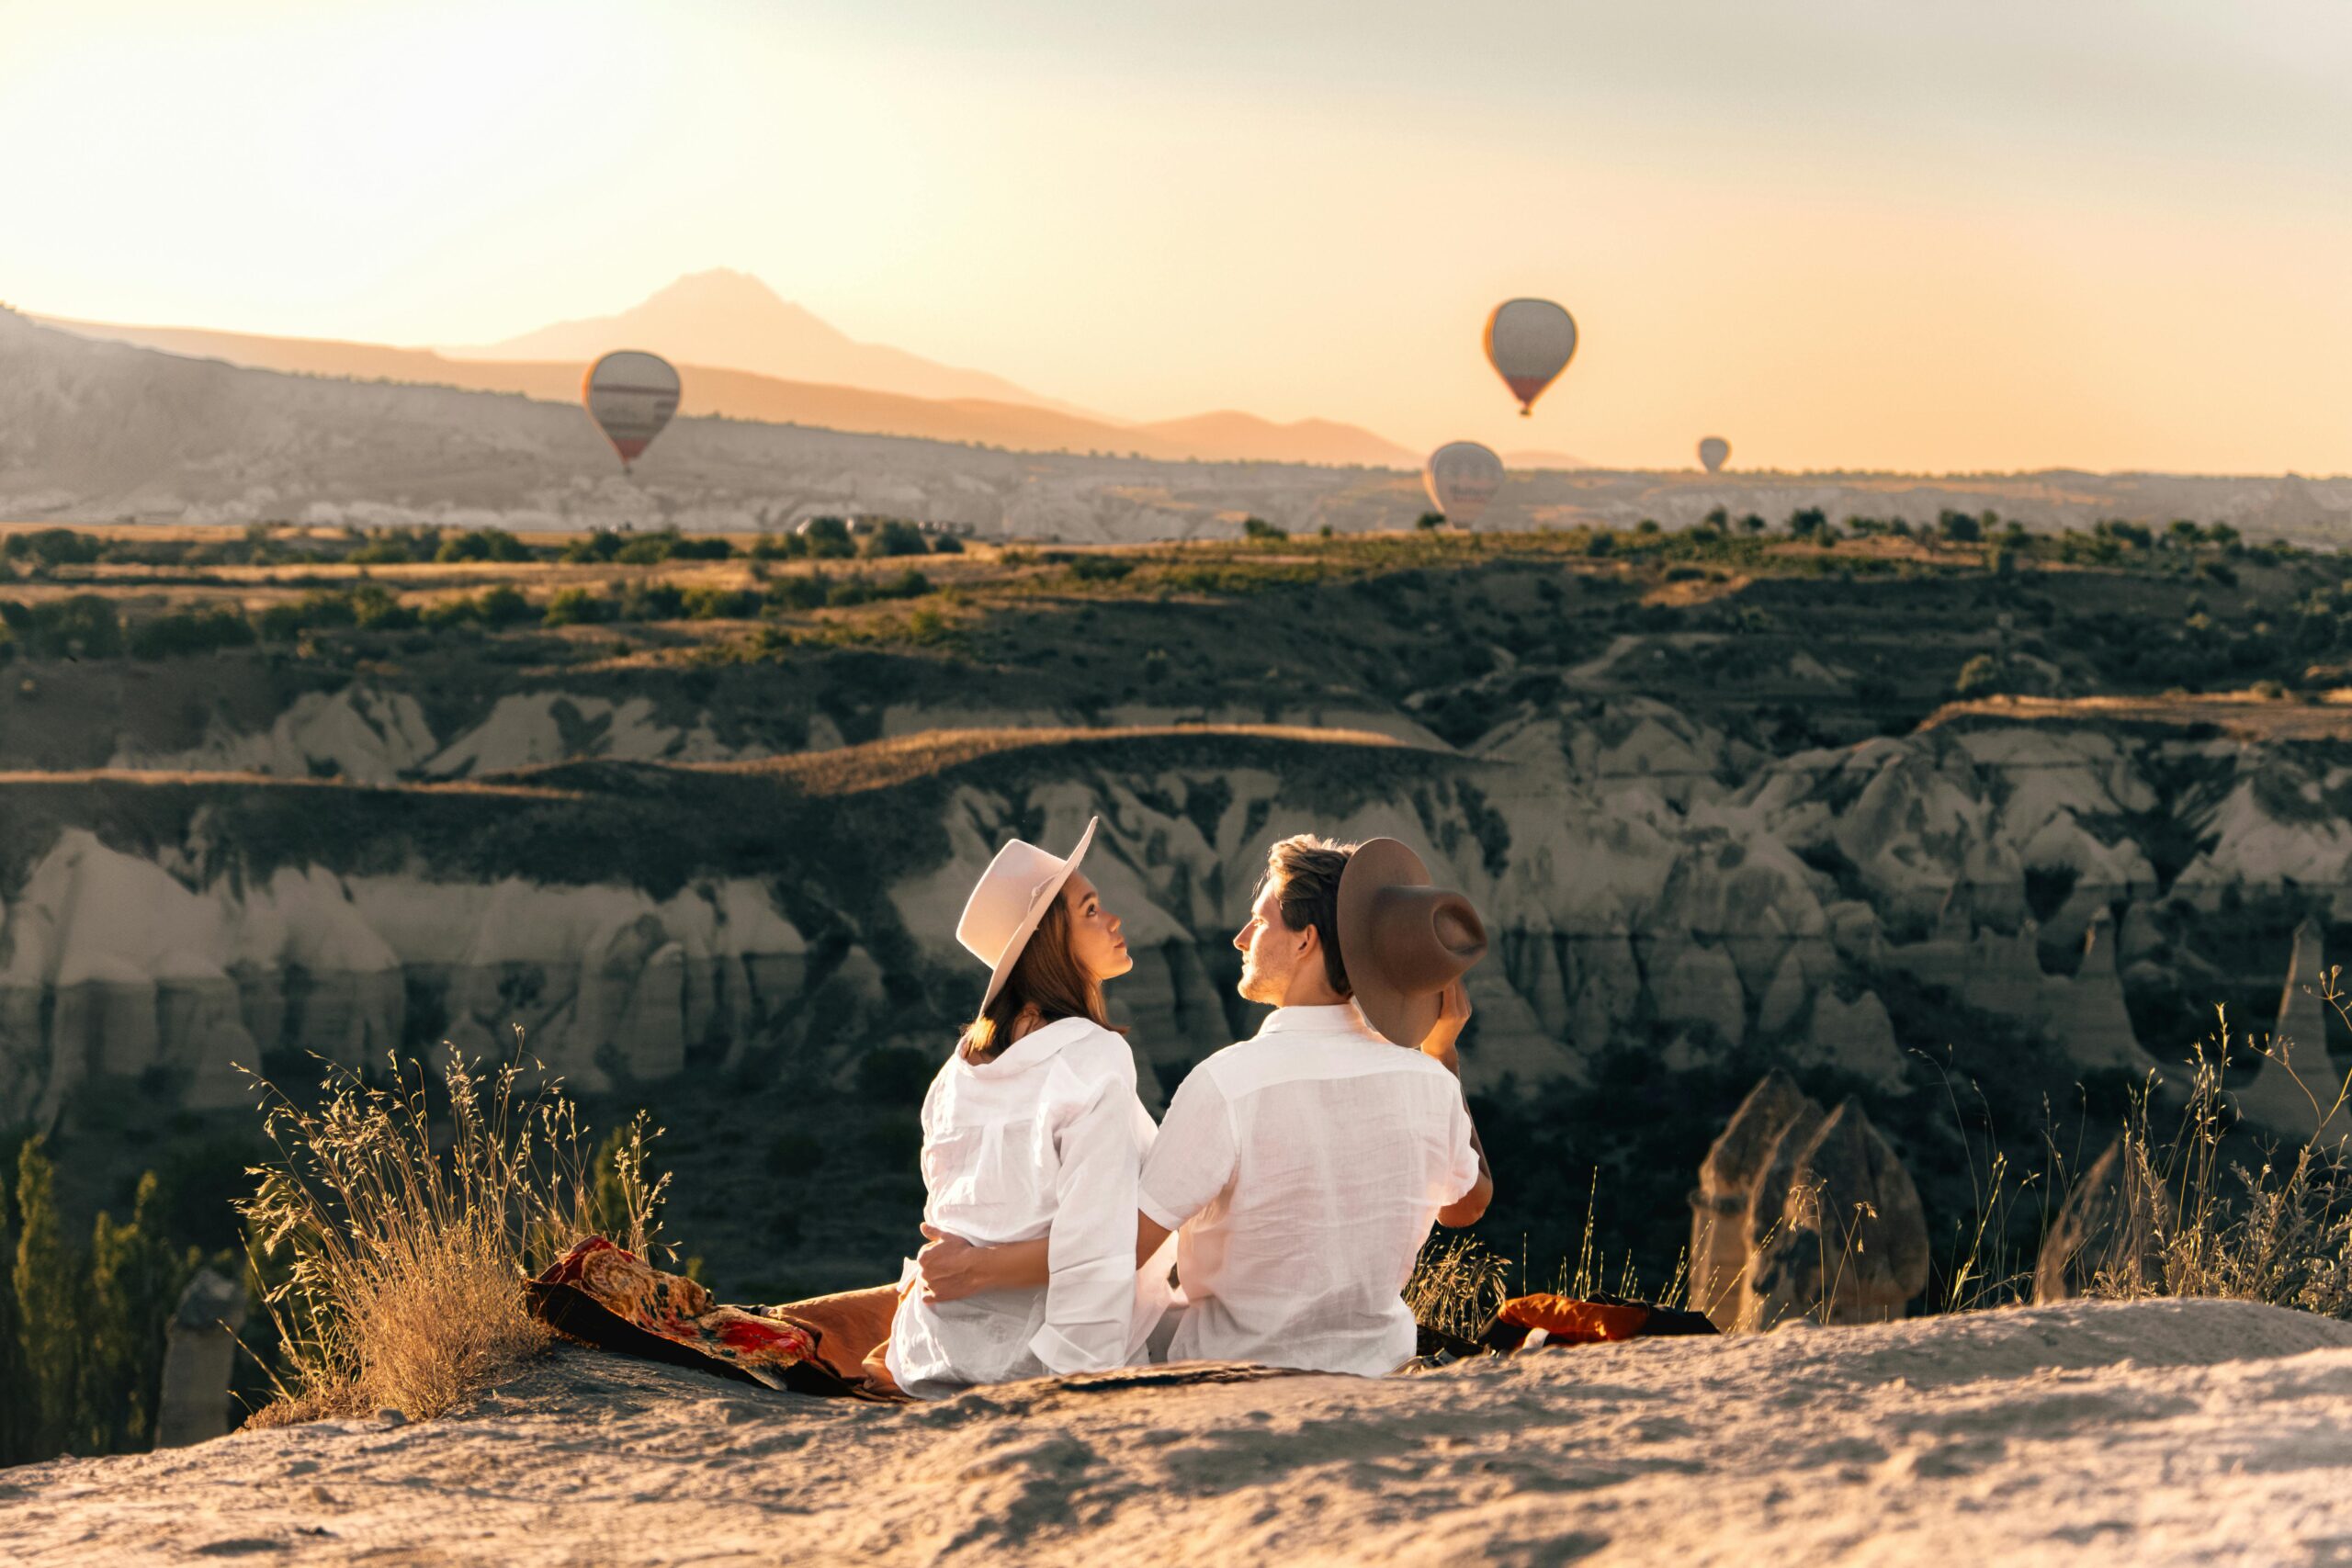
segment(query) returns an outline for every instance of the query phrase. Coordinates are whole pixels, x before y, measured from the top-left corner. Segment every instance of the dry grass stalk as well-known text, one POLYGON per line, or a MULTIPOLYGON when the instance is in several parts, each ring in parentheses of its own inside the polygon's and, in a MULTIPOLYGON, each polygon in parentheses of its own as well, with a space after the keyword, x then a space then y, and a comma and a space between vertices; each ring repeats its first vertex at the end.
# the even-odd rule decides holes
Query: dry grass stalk
POLYGON ((1417 1323, 1428 1328, 1463 1339, 1476 1340, 1492 1323, 1507 1297, 1508 1260, 1468 1236, 1433 1237, 1425 1245, 1403 1295, 1417 1323))
POLYGON ((240 1207, 247 1222, 250 1258, 282 1345, 276 1402, 254 1418, 259 1426, 390 1407, 420 1419, 440 1415, 470 1397, 545 1343, 546 1330, 528 1314, 523 1282, 581 1235, 598 1230, 643 1255, 659 1242, 658 1211, 668 1178, 650 1181, 646 1158, 651 1132, 641 1114, 593 1157, 574 1105, 557 1082, 531 1090, 519 1060, 484 1079, 455 1053, 440 1076, 437 1109, 420 1064, 391 1057, 390 1084, 373 1088, 347 1069, 329 1065, 316 1105, 300 1106, 258 1077, 276 1163, 251 1170, 260 1186, 240 1207))
MULTIPOLYGON (((2102 1297, 2189 1296, 2248 1300, 2352 1319, 2352 1159, 2343 1143, 2314 1136, 2295 1150, 2267 1148, 2257 1169, 2224 1158, 2224 1145, 2238 1119, 2226 1095, 2228 1022, 2223 1013, 2211 1043, 2200 1042, 2190 1066, 2188 1096, 2177 1125, 2160 1145, 2152 1126, 2148 1095, 2139 1095, 2125 1133, 2122 1197, 2131 1228, 2151 1239, 2146 1249, 2127 1248, 2115 1265, 2096 1274, 2089 1293, 2102 1297)), ((2316 1127, 2325 1127, 2352 1093, 2348 1077, 2326 1107, 2307 1092, 2316 1127)), ((2290 1043, 2272 1039, 2256 1053, 2282 1065, 2290 1043)), ((2345 1008, 2331 969, 2322 994, 2341 1016, 2345 1008)))

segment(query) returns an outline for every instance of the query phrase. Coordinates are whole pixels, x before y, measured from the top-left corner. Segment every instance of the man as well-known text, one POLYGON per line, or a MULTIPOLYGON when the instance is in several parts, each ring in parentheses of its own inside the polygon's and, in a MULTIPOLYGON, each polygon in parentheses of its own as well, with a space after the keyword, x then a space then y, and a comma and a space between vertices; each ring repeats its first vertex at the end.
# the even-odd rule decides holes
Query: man
POLYGON ((1167 1359, 1212 1359, 1370 1375, 1390 1373, 1415 1354, 1416 1331, 1401 1292, 1432 1223, 1466 1226, 1485 1214, 1494 1185, 1460 1089, 1457 1043, 1470 1010, 1458 976, 1485 947, 1476 915, 1460 897, 1431 888, 1418 859, 1392 840, 1354 847, 1301 835, 1274 844, 1248 923, 1234 940, 1243 957, 1240 995, 1276 1007, 1255 1036, 1209 1056, 1179 1086, 1142 1172, 1138 1256, 1148 1256, 1172 1229, 1179 1234, 1178 1276, 1187 1297, 1167 1359), (1367 993, 1360 1008, 1351 964, 1367 993))
MULTIPOLYGON (((1147 1259, 1176 1231, 1179 1280, 1186 1295, 1165 1359, 1236 1359, 1309 1370, 1385 1375, 1413 1357, 1417 1330, 1401 1293, 1433 1221, 1458 1228, 1484 1216, 1494 1185, 1460 1089, 1457 1041, 1471 1014, 1459 977, 1485 951, 1476 914, 1460 896, 1432 887, 1418 858, 1395 840, 1344 846, 1303 834, 1277 842, 1236 946, 1244 954, 1240 995, 1276 1007, 1256 1035, 1209 1056, 1179 1086, 1142 1172, 1137 1260, 1147 1259)), ((922 1288, 941 1300, 1039 1280, 1046 1264, 1042 1242, 982 1248, 926 1230, 922 1288)))

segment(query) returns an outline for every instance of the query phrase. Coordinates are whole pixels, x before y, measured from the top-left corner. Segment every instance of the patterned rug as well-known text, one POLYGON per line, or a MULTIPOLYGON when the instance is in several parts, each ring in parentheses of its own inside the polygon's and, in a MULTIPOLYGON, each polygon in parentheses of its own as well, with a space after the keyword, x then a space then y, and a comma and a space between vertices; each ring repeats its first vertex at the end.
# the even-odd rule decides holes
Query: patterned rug
POLYGON ((527 1285, 533 1314, 567 1337, 619 1353, 699 1370, 777 1390, 841 1397, 877 1397, 828 1368, 817 1353, 820 1330, 787 1318, 718 1303, 702 1284, 659 1269, 604 1236, 584 1237, 527 1285))

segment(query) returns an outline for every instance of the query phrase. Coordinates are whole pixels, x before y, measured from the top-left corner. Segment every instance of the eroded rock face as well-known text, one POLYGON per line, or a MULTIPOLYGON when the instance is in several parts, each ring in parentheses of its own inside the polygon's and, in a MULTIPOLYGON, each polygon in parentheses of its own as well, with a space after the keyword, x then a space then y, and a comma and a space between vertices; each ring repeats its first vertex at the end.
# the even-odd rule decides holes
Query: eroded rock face
POLYGON ((251 1098, 238 1067, 260 1067, 265 1052, 299 1048, 353 1067, 397 1047, 425 1048, 446 1040, 465 1051, 503 1059, 520 1024, 529 1053, 583 1089, 662 1080, 684 1070, 690 1054, 774 1032, 802 1005, 806 944, 763 888, 740 882, 692 885, 665 901, 615 885, 562 887, 338 875, 316 866, 188 885, 156 863, 113 848, 78 828, 61 834, 0 911, 0 1120, 48 1119, 85 1084, 147 1082, 190 1110, 230 1108, 251 1098), (412 1018, 413 993, 438 1017, 412 1018))
POLYGON ((1699 1186, 1692 1191, 1693 1230, 1690 1252, 1691 1277, 1690 1301, 1723 1330, 1736 1328, 1747 1289, 1749 1253, 1748 1215, 1758 1180, 1788 1128, 1802 1118, 1820 1118, 1820 1108, 1777 1068, 1761 1079, 1744 1100, 1702 1164, 1699 1186))
MULTIPOLYGON (((718 878, 674 898, 607 884, 556 888, 280 867, 255 880, 216 870, 236 857, 203 835, 136 853, 107 849, 83 829, 17 851, 21 884, 0 891, 0 1107, 48 1107, 85 1078, 154 1072, 199 1101, 233 1093, 223 1064, 293 1044, 352 1064, 420 1040, 503 1051, 519 1022, 551 1063, 583 1085, 656 1080, 705 1055, 735 1066, 763 1049, 852 1050, 900 1030, 887 997, 916 986, 948 1015, 977 998, 980 979, 952 937, 956 913, 997 846, 1016 834, 1067 844, 1098 811, 1105 828, 1089 868, 1126 925, 1137 968, 1108 993, 1115 1017, 1133 1027, 1146 1093, 1254 1026, 1257 1011, 1232 996, 1229 947, 1274 839, 1295 831, 1400 838, 1486 913, 1492 955, 1471 975, 1476 1018, 1463 1047, 1466 1085, 1483 1095, 1581 1078, 1611 1049, 1672 1050, 1682 1066, 1713 1066, 1736 1049, 1897 1090, 1912 1070, 1900 997, 1920 987, 2039 1034, 2081 1071, 2160 1066, 2134 1037, 2123 987, 2166 972, 2180 909, 2335 853, 2339 779, 2300 753, 2251 763, 2201 741, 2123 739, 2088 726, 1977 723, 1773 759, 1648 697, 1575 700, 1498 727, 1461 771, 1327 809, 1271 764, 1123 770, 1112 760, 991 787, 985 771, 950 791, 941 809, 946 857, 882 891, 905 940, 812 956, 768 889, 718 878), (2163 887, 2135 834, 2152 811, 2206 845, 2177 885, 2163 887), (2209 772, 2210 787, 2160 795, 2151 752, 2209 772), (803 1015, 823 990, 822 1029, 803 1015), (876 951, 912 972, 882 974, 876 951)), ((366 682, 299 703, 264 737, 210 737, 200 758, 119 760, 456 778, 570 755, 671 761, 718 755, 706 716, 556 689, 513 694, 468 728, 435 736, 413 697, 366 682)), ((2298 1085, 2255 1080, 2249 1113, 2286 1127, 2298 1085)))

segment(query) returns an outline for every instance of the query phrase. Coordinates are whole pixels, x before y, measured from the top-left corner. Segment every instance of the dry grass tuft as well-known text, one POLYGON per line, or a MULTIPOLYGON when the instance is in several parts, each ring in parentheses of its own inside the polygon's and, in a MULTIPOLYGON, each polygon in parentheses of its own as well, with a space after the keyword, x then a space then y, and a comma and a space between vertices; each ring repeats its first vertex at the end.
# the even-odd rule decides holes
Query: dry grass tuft
POLYGON ((486 1080, 454 1053, 435 1085, 416 1062, 391 1058, 390 1084, 372 1087, 345 1067, 328 1066, 317 1104, 302 1107, 263 1080, 266 1131, 277 1152, 276 1163, 251 1170, 260 1186, 240 1207, 247 1222, 250 1259, 281 1343, 277 1399, 253 1418, 261 1427, 393 1407, 416 1419, 439 1416, 471 1397, 545 1344, 546 1329, 528 1313, 523 1282, 581 1235, 601 1231, 642 1255, 658 1242, 658 1211, 667 1179, 648 1179, 649 1131, 642 1114, 593 1156, 572 1102, 555 1083, 526 1090, 542 1069, 511 1062, 486 1080))
POLYGON ((1492 1323, 1508 1295, 1509 1261, 1468 1236, 1432 1237, 1424 1247, 1403 1294, 1416 1322, 1424 1327, 1466 1340, 1476 1340, 1492 1323))
MULTIPOLYGON (((2352 1153, 2341 1140, 2315 1136, 2295 1150, 2266 1146, 2256 1168, 2224 1155, 2237 1119, 2226 1092, 2228 1025, 2225 1015, 2210 1048, 2201 1043, 2191 1064, 2188 1099, 2176 1128, 2160 1143, 2152 1125, 2148 1096, 2140 1095, 2123 1137, 2122 1229, 2146 1245, 2117 1248, 2112 1263, 2097 1272, 2088 1293, 2104 1297, 2185 1296, 2247 1300, 2352 1320, 2352 1153)), ((2312 1100, 2313 1124, 2324 1128, 2352 1093, 2349 1078, 2327 1106, 2312 1100)), ((2289 1043, 2273 1040, 2256 1053, 2283 1066, 2289 1043)), ((2324 999, 2343 1012, 2331 971, 2324 999)))

